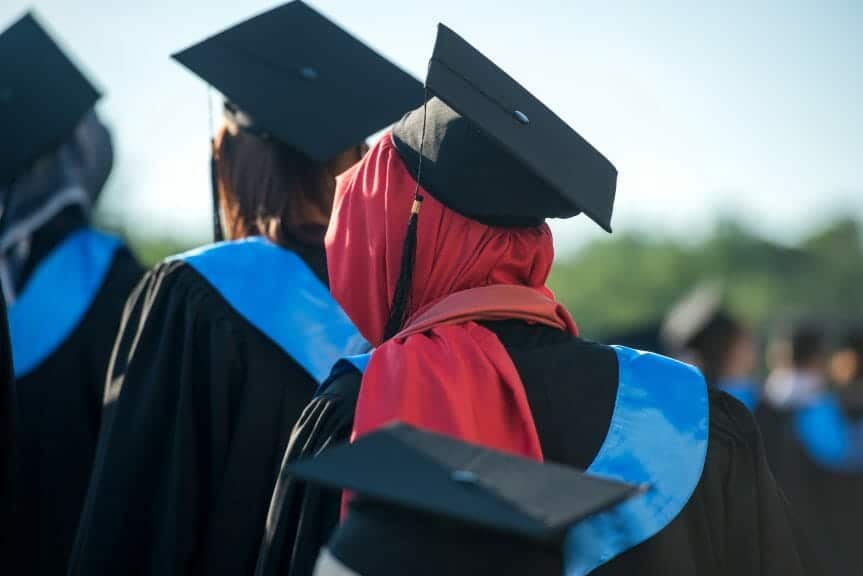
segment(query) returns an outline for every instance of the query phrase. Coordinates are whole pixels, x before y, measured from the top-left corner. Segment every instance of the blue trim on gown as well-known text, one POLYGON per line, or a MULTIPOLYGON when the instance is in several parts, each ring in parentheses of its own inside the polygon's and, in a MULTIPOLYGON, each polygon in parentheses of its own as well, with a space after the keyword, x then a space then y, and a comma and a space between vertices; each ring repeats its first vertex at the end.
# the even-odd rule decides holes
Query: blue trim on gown
POLYGON ((854 421, 846 415, 841 406, 838 396, 832 393, 825 393, 811 403, 796 409, 793 418, 793 423, 795 434, 803 449, 816 464, 833 471, 863 473, 863 420, 854 421))
POLYGON ((752 413, 754 413, 760 401, 760 392, 756 384, 747 379, 745 380, 735 380, 727 382, 720 382, 717 387, 721 390, 738 400, 752 413))
POLYGON ((117 237, 87 228, 71 233, 38 264, 17 300, 7 309, 15 377, 20 379, 35 370, 63 344, 81 322, 93 303, 104 282, 121 242, 117 237))
POLYGON ((340 377, 345 374, 352 371, 357 371, 360 375, 364 375, 367 366, 371 358, 372 350, 362 354, 358 354, 345 357, 338 360, 333 367, 328 377, 324 382, 320 383, 314 395, 319 396, 326 392, 330 385, 340 377))
POLYGON ((566 576, 585 575, 630 549, 644 542, 665 528, 684 508, 700 481, 706 456, 709 430, 709 404, 706 384, 702 376, 695 368, 664 357, 623 347, 614 347, 618 357, 619 383, 614 409, 607 436, 586 473, 644 486, 645 492, 607 511, 591 517, 575 525, 568 534, 565 546, 566 576))
POLYGON ((326 380, 334 363, 341 357, 367 350, 368 345, 323 284, 298 255, 261 237, 252 237, 241 240, 217 243, 172 257, 171 260, 182 260, 193 268, 211 284, 235 311, 264 334, 306 370, 319 384, 326 380))

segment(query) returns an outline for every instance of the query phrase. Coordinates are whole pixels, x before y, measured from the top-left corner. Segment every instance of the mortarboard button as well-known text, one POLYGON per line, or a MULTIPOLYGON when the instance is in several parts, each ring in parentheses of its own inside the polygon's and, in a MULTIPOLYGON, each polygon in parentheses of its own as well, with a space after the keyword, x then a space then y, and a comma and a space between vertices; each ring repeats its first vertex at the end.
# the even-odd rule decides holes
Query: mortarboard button
POLYGON ((529 119, 527 115, 522 112, 518 110, 513 111, 513 115, 517 120, 523 124, 529 124, 529 119))

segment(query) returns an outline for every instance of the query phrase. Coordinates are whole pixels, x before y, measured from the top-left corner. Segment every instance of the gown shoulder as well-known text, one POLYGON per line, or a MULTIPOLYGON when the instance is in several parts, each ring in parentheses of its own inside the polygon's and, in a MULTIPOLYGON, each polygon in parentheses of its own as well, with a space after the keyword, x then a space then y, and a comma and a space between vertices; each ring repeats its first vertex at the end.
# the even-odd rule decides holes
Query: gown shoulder
POLYGON ((147 273, 129 297, 113 353, 105 395, 104 416, 94 468, 74 550, 70 574, 228 574, 252 572, 278 467, 294 423, 314 392, 315 382, 292 358, 240 314, 194 268, 181 260, 164 261, 147 273))

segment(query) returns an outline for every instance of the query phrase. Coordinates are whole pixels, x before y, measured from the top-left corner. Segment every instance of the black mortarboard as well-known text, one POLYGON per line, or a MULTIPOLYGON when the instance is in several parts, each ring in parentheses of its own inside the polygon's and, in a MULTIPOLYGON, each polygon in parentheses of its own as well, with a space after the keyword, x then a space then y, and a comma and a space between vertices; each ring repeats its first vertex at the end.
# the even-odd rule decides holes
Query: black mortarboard
POLYGON ((421 83, 332 22, 302 2, 293 1, 247 20, 172 56, 222 93, 231 103, 227 110, 241 126, 257 134, 270 135, 318 161, 325 161, 392 123, 424 98, 421 83))
POLYGON ((661 339, 664 346, 672 353, 679 353, 686 350, 704 351, 704 347, 713 345, 727 335, 741 330, 741 326, 731 315, 724 306, 721 290, 717 286, 710 284, 705 284, 695 288, 677 303, 668 314, 661 330, 661 339))
POLYGON ((421 185, 437 199, 453 210, 478 221, 494 226, 535 226, 550 217, 567 218, 583 212, 607 231, 611 231, 611 221, 617 174, 615 167, 597 150, 512 78, 446 26, 439 24, 437 38, 425 85, 432 97, 423 108, 412 111, 393 129, 394 141, 409 170, 417 178, 419 152, 422 148, 421 185))
POLYGON ((567 529, 578 521, 611 506, 638 492, 635 487, 586 475, 574 469, 550 463, 545 464, 476 446, 400 424, 395 424, 358 439, 355 443, 332 448, 315 458, 290 465, 290 472, 296 477, 337 488, 348 489, 357 495, 348 517, 330 545, 334 555, 360 574, 416 573, 414 566, 424 565, 424 573, 449 573, 452 566, 459 565, 459 573, 474 572, 477 565, 485 567, 503 561, 535 564, 560 558, 560 548, 567 529), (394 570, 383 569, 383 555, 394 570))
POLYGON ((100 94, 39 24, 32 14, 28 13, 0 34, 0 126, 4 127, 0 139, 0 184, 7 184, 28 168, 36 159, 60 146, 99 98, 100 94))

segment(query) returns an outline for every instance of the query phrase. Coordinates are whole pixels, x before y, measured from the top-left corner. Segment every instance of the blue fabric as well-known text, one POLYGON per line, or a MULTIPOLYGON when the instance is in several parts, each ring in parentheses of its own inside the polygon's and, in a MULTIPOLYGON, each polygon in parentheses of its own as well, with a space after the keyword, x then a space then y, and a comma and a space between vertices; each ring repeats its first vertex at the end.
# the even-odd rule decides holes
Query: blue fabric
POLYGON ((758 387, 756 383, 748 379, 732 379, 728 380, 719 381, 718 388, 730 395, 742 403, 750 412, 754 412, 760 400, 760 395, 758 387))
POLYGON ((709 405, 705 381, 696 369, 661 356, 616 346, 619 366, 619 387, 609 430, 597 456, 587 470, 589 474, 618 480, 647 487, 644 493, 575 525, 569 532, 565 546, 567 576, 584 575, 650 538, 668 525, 684 508, 700 480, 706 455, 709 429, 709 405))
POLYGON ((794 429, 801 446, 814 462, 828 469, 846 472, 863 472, 863 421, 852 421, 843 411, 838 398, 835 394, 826 393, 811 403, 797 409, 794 415, 794 429))
POLYGON ((316 396, 323 394, 329 387, 329 385, 343 375, 351 371, 356 371, 363 375, 371 358, 372 350, 363 354, 348 356, 337 361, 326 380, 320 384, 316 392, 316 396))
POLYGON ((363 375, 365 371, 371 358, 371 352, 366 352, 368 353, 356 355, 345 358, 342 360, 350 364, 355 368, 363 375))
POLYGON ((299 256, 260 237, 254 237, 242 240, 218 243, 173 257, 184 261, 202 275, 238 313, 269 338, 298 363, 320 384, 327 378, 334 363, 341 357, 367 350, 368 345, 333 298, 328 289, 315 275, 299 256))
POLYGON ((18 298, 8 309, 8 317, 15 377, 22 378, 34 370, 52 354, 73 332, 90 308, 105 278, 121 242, 115 237, 89 229, 84 229, 72 234, 39 263, 18 298))

